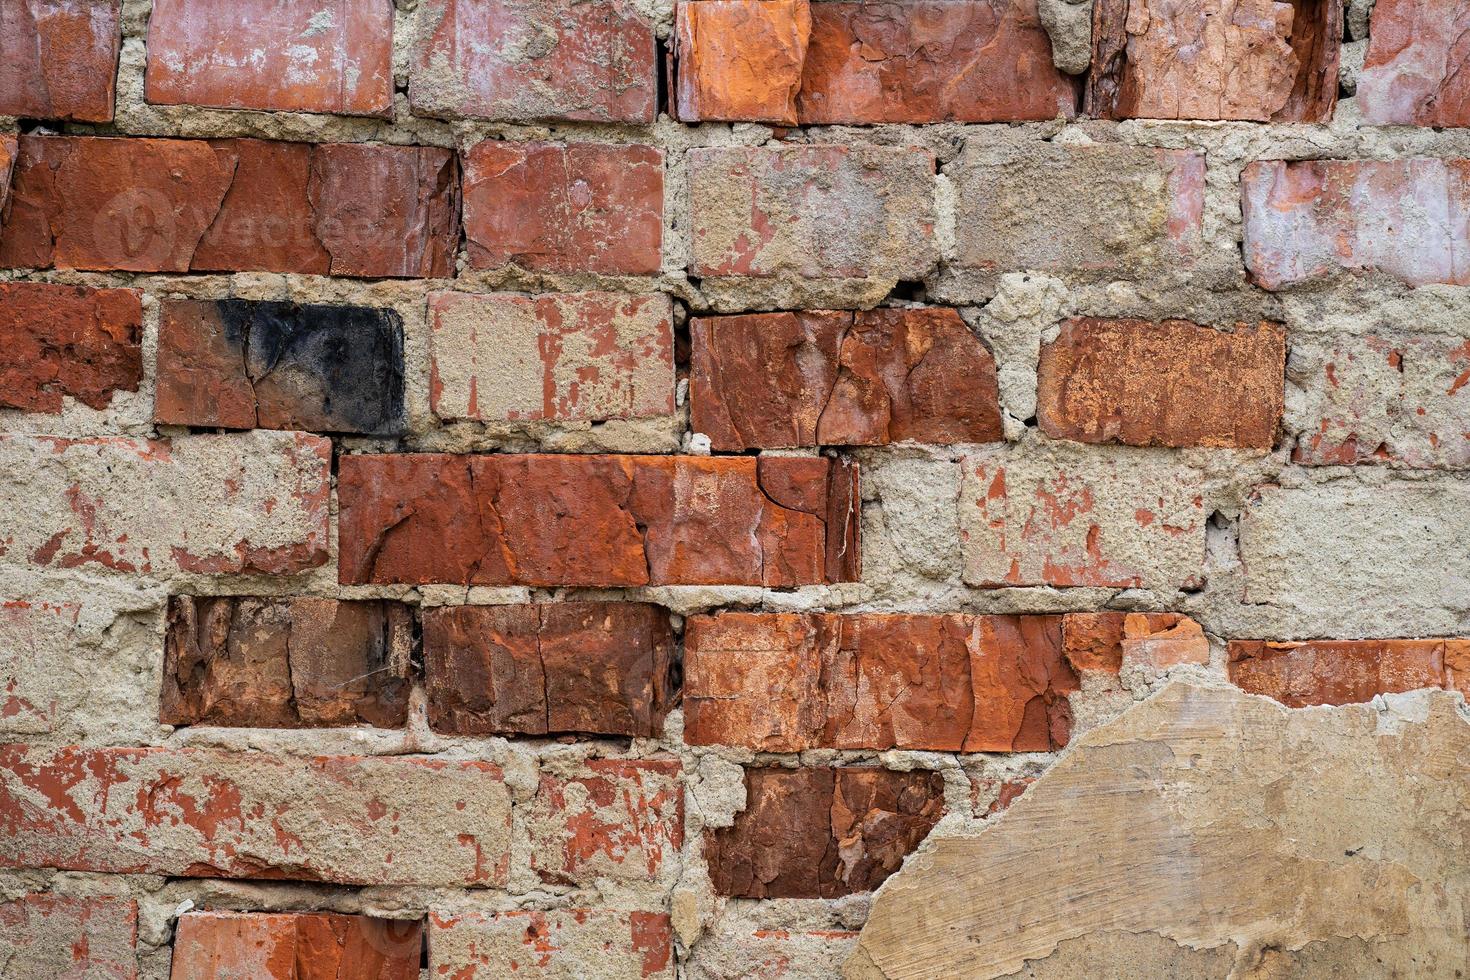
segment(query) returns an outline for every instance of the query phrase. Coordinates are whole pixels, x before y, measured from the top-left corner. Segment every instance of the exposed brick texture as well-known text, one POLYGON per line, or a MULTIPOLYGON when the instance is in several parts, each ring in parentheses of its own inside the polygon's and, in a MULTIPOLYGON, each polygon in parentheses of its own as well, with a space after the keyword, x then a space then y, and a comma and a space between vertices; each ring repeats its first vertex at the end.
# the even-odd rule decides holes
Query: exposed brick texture
POLYGON ((1043 346, 1038 371, 1038 420, 1048 437, 1091 443, 1121 443, 1141 446, 1271 448, 1282 412, 1286 342, 1285 331, 1279 324, 1237 325, 1231 333, 1182 321, 1107 320, 1092 318, 1065 322, 1056 340, 1043 346))
POLYGON ((0 732, 8 734, 41 734, 55 730, 61 708, 54 682, 66 672, 50 653, 56 649, 74 649, 79 645, 75 636, 81 609, 76 603, 35 603, 23 600, 13 600, 0 605, 0 732))
POLYGON ((157 0, 148 19, 146 91, 150 104, 187 104, 238 109, 287 110, 387 117, 391 115, 393 84, 392 53, 393 7, 378 0, 351 0, 345 3, 303 2, 282 6, 269 16, 242 16, 241 8, 225 0, 157 0))
POLYGON ((783 586, 852 580, 857 574, 856 510, 858 503, 856 467, 822 459, 516 455, 506 456, 382 455, 342 457, 339 466, 341 579, 344 584, 369 582, 618 586, 654 584, 743 584, 783 586))
POLYGON ((342 601, 304 597, 285 599, 178 596, 170 600, 163 668, 164 673, 160 719, 164 724, 294 728, 362 723, 399 728, 407 721, 414 625, 411 610, 397 603, 378 601, 342 601))
POLYGON ((430 724, 436 731, 458 734, 542 735, 573 732, 653 738, 660 733, 675 692, 672 632, 667 612, 645 603, 572 603, 441 607, 424 612, 424 660, 430 724))
POLYGON ((36 283, 0 283, 0 342, 8 354, 0 371, 0 407, 59 414, 67 397, 96 409, 105 409, 118 391, 137 391, 143 374, 141 347, 143 315, 140 292, 123 289, 93 289, 36 283))
POLYGON ((829 898, 873 890, 894 872, 934 825, 943 813, 943 780, 938 773, 918 771, 903 773, 864 767, 843 768, 746 769, 747 805, 729 829, 705 831, 705 852, 717 894, 747 898, 829 898))
POLYGON ((1372 13, 1372 27, 1365 65, 1357 83, 1358 104, 1365 120, 1371 124, 1458 127, 1470 125, 1470 76, 1465 71, 1464 33, 1470 26, 1470 4, 1462 0, 1377 0, 1372 13))
POLYGON ((1370 701, 1378 695, 1403 692, 1423 688, 1443 687, 1470 695, 1470 641, 1453 639, 1393 639, 1367 640, 1280 642, 1237 640, 1229 644, 1229 671, 1231 680, 1247 691, 1272 697, 1292 707, 1347 704, 1370 701))
POLYGON ((691 426, 710 436, 713 448, 722 451, 826 445, 878 445, 907 440, 929 443, 999 442, 1002 432, 994 357, 952 309, 757 314, 695 319, 691 324, 691 426))
POLYGON ((113 978, 131 980, 138 976, 136 954, 138 925, 136 903, 124 898, 107 896, 88 898, 49 894, 26 894, 0 905, 0 961, 8 978, 113 978))
POLYGON ((381 980, 418 980, 423 927, 419 921, 395 921, 364 916, 323 913, 261 914, 221 912, 194 912, 179 917, 173 951, 171 980, 209 980, 236 977, 258 980, 306 980, 359 977, 381 980))
POLYGON ((1067 614, 1063 617, 1062 634, 1063 654, 1068 664, 1078 672, 1118 673, 1125 664, 1145 664, 1162 669, 1182 663, 1208 663, 1209 645, 1199 624, 1176 613, 1144 613, 1100 612, 1067 614))
POLYGON ((542 912, 520 910, 495 913, 433 914, 429 917, 430 976, 452 976, 461 980, 497 980, 504 977, 550 978, 595 976, 616 980, 671 980, 675 975, 672 929, 669 916, 660 912, 595 909, 574 909, 542 912))
POLYGON ((113 119, 117 69, 121 35, 119 23, 122 0, 8 0, 0 14, 0 115, 7 115, 87 122, 108 122, 113 119))
POLYGON ((479 295, 447 292, 429 296, 431 363, 430 395, 433 411, 442 419, 468 419, 492 421, 599 421, 668 415, 674 410, 675 374, 672 308, 665 295, 634 296, 602 292, 545 295, 533 298, 514 294, 479 295))
POLYGON ((714 121, 749 121, 796 125, 796 104, 812 26, 811 4, 803 0, 682 0, 676 7, 677 86, 675 95, 678 118, 687 122, 714 121))
POLYGON ((15 134, 0 134, 0 213, 2 213, 8 200, 14 166, 19 150, 19 140, 15 134))

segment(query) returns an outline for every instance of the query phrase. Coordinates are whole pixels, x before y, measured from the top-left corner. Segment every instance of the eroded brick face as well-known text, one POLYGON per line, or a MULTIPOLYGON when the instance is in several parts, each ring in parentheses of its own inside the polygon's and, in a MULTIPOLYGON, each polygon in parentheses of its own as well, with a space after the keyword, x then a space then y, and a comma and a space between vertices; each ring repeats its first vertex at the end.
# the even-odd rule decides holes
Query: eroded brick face
POLYGON ((907 440, 929 443, 970 443, 1000 441, 1002 432, 995 361, 990 352, 953 309, 758 314, 696 319, 691 322, 691 426, 710 436, 713 448, 722 451, 830 445, 879 445, 907 440))
POLYGON ((303 2, 280 6, 269 16, 242 16, 240 8, 223 0, 158 0, 148 19, 146 94, 152 104, 209 106, 238 109, 299 111, 387 117, 391 114, 393 83, 392 58, 393 7, 381 0, 350 0, 346 3, 303 2))
POLYGON ((1246 691, 1271 697, 1292 707, 1370 702, 1376 695, 1439 687, 1464 691, 1470 679, 1464 672, 1469 663, 1464 657, 1465 641, 1435 639, 1390 639, 1386 640, 1317 640, 1302 642, 1232 641, 1229 645, 1229 672, 1231 680, 1246 691))
POLYGON ((873 890, 895 871, 938 821, 943 811, 943 779, 938 773, 918 771, 905 773, 865 767, 804 769, 748 768, 746 772, 747 805, 730 828, 705 831, 705 852, 716 894, 746 898, 830 898, 873 890))
POLYGON ((1365 64, 1358 81, 1357 102, 1366 122, 1371 124, 1458 127, 1470 125, 1470 75, 1465 71, 1470 55, 1465 45, 1466 30, 1470 30, 1470 4, 1462 0, 1381 0, 1373 7, 1369 43, 1365 64))
POLYGON ((441 607, 424 612, 424 659, 430 725, 437 731, 456 734, 538 735, 576 733, 639 737, 657 737, 674 698, 673 637, 667 612, 655 606, 633 603, 572 603, 441 607))
POLYGON ((140 292, 123 289, 93 289, 37 283, 0 283, 0 341, 6 352, 5 364, 0 365, 0 407, 59 414, 67 396, 94 409, 105 409, 119 391, 137 391, 142 375, 142 308, 140 292))
POLYGON ((78 648, 77 626, 82 610, 76 603, 36 603, 23 600, 13 600, 0 605, 0 732, 8 734, 40 734, 52 731, 58 723, 60 692, 55 687, 65 675, 64 667, 48 654, 57 649, 71 650, 78 648))
POLYGON ((672 929, 668 915, 659 912, 598 909, 575 909, 551 911, 516 911, 454 915, 431 914, 429 920, 430 976, 452 976, 461 980, 497 980, 504 977, 551 978, 595 976, 609 980, 649 980, 675 977, 672 929))
POLYGON ((24 895, 0 905, 0 960, 7 978, 109 978, 113 980, 132 980, 138 976, 136 953, 138 922, 137 903, 127 898, 106 896, 89 898, 37 893, 24 895))
POLYGON ((618 586, 654 584, 757 584, 786 586, 851 580, 857 574, 856 509, 858 504, 856 467, 824 459, 518 455, 472 456, 408 454, 343 457, 339 464, 341 580, 344 584, 369 582, 618 586))
POLYGON ((9 0, 0 11, 0 115, 105 123, 113 119, 115 84, 121 36, 119 21, 122 0, 9 0))
POLYGON ((1129 613, 1108 611, 1093 613, 1070 613, 1063 616, 1062 634, 1063 654, 1068 664, 1079 673, 1118 673, 1126 663, 1144 663, 1161 670, 1182 663, 1206 663, 1209 659, 1209 644, 1199 624, 1177 613, 1129 613))
POLYGON ((812 25, 811 5, 805 0, 687 0, 676 5, 677 86, 675 95, 678 118, 683 121, 750 121, 796 125, 796 103, 812 25))
POLYGON ((217 912, 195 912, 180 916, 176 929, 170 980, 218 980, 235 977, 257 980, 306 980, 358 977, 380 980, 418 980, 423 925, 418 921, 396 921, 365 916, 324 913, 276 914, 217 912))

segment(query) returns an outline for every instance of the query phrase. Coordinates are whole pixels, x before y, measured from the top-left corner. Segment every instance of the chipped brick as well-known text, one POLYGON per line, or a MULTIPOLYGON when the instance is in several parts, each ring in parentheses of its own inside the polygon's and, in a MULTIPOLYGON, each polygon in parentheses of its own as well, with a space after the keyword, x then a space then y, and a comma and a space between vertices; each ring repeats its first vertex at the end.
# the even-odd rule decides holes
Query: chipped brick
POLYGON ((1277 643, 1255 640, 1236 640, 1229 643, 1229 679, 1247 692, 1269 696, 1291 707, 1364 703, 1380 694, 1397 693, 1423 688, 1456 689, 1457 679, 1446 663, 1446 642, 1441 639, 1391 639, 1387 640, 1323 640, 1277 643))
POLYGON ((0 966, 5 976, 23 980, 27 978, 108 978, 112 980, 132 980, 137 977, 137 905, 132 900, 108 896, 87 898, 35 893, 0 904, 0 966))
POLYGON ((547 911, 520 910, 492 913, 471 912, 452 916, 432 913, 429 918, 430 975, 467 980, 499 980, 508 976, 532 978, 595 977, 611 980, 648 980, 675 977, 672 929, 669 916, 659 912, 614 910, 597 908, 547 911))
POLYGON ((142 377, 142 316, 141 293, 125 289, 101 289, 20 282, 0 284, 0 341, 8 354, 0 370, 0 407, 59 414, 66 396, 98 410, 106 408, 118 391, 137 391, 142 377))
POLYGON ((9 0, 0 11, 0 115, 106 123, 112 121, 120 42, 120 0, 9 0))
POLYGON ((1463 0, 1377 0, 1372 10, 1371 32, 1364 66, 1358 76, 1357 103, 1365 122, 1375 125, 1404 125, 1445 127, 1470 127, 1470 83, 1464 39, 1470 28, 1470 4, 1463 0))
POLYGON ((683 122, 720 121, 768 122, 794 126, 797 122, 796 97, 802 82, 802 74, 812 22, 811 5, 805 0, 688 0, 677 4, 675 29, 677 70, 675 95, 677 116, 683 122))
POLYGON ((665 295, 632 296, 602 292, 545 295, 430 293, 431 408, 440 418, 503 421, 595 421, 666 416, 674 411, 674 348, 671 300, 665 295))
POLYGON ((423 927, 421 921, 393 920, 329 913, 276 913, 194 912, 179 916, 173 948, 171 980, 223 980, 236 977, 254 980, 333 980, 359 977, 377 980, 418 980, 423 927))
POLYGON ((697 319, 692 320, 691 423, 694 430, 710 436, 714 450, 723 451, 827 445, 879 445, 906 440, 930 443, 971 443, 999 441, 1002 436, 995 358, 952 309, 919 309, 858 312, 779 313, 697 319))
POLYGON ((334 306, 232 300, 164 300, 161 305, 158 342, 155 417, 157 422, 201 427, 295 429, 322 432, 395 434, 404 427, 404 365, 402 320, 394 310, 355 306, 334 306))
MULTIPOLYGON (((1093 613, 1069 613, 1062 617, 1063 656, 1074 671, 1118 674, 1122 667, 1125 656, 1125 641, 1138 642, 1157 634, 1167 636, 1203 637, 1198 625, 1176 613, 1150 613, 1138 614, 1110 611, 1093 613), (1192 624, 1179 633, 1173 631, 1183 623, 1192 624), (1131 619, 1132 633, 1125 629, 1131 619)), ((1146 653, 1148 649, 1135 647, 1136 653, 1146 653)), ((1208 646, 1206 641, 1205 652, 1207 660, 1208 646)))
POLYGON ((1208 665, 1210 657, 1209 643, 1199 623, 1185 617, 1178 617, 1174 623, 1162 629, 1156 627, 1153 614, 1131 613, 1124 617, 1124 637, 1122 641, 1122 657, 1125 665, 1143 665, 1159 670, 1185 664, 1208 665))
POLYGON ((12 175, 15 162, 19 153, 19 141, 16 134, 0 134, 0 215, 3 213, 9 197, 12 175))

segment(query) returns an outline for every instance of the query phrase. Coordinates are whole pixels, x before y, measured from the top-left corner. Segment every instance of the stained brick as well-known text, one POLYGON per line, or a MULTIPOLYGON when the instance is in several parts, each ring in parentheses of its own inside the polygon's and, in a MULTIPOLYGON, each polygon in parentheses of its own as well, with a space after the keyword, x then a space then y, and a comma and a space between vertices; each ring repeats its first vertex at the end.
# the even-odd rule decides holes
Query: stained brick
POLYGON ((791 752, 820 748, 885 750, 984 751, 1049 751, 1067 744, 1072 720, 1067 694, 1078 689, 1077 677, 1064 660, 1060 616, 756 614, 731 613, 690 618, 685 637, 685 740, 691 744, 728 744, 762 751, 791 752))
POLYGON ((288 599, 178 596, 169 600, 160 719, 163 724, 293 728, 366 723, 383 727, 402 727, 407 720, 414 624, 411 609, 396 602, 370 600, 352 602, 300 596, 288 599))
POLYGON ((603 292, 540 295, 436 293, 430 295, 431 407, 440 418, 504 421, 594 421, 665 416, 674 411, 674 350, 671 300, 665 295, 634 296, 603 292))
POLYGON ((1099 0, 1094 9, 1093 56, 1088 95, 1088 114, 1109 119, 1135 118, 1317 122, 1329 121, 1336 102, 1343 21, 1341 4, 1327 0, 1201 0, 1184 4, 1160 0, 1099 0))
POLYGON ((224 912, 197 912, 179 916, 172 956, 171 980, 224 980, 237 977, 255 980, 319 980, 360 977, 375 980, 418 980, 423 928, 420 921, 396 921, 365 916, 328 913, 265 914, 224 912))
POLYGON ((653 24, 634 2, 615 0, 590 4, 569 0, 433 0, 418 9, 408 95, 415 113, 440 117, 515 121, 545 119, 599 122, 651 123, 655 119, 657 87, 656 41, 653 24))
POLYGON ((1470 26, 1470 4, 1463 0, 1378 0, 1372 10, 1371 30, 1365 64, 1358 77, 1357 103, 1364 120, 1370 124, 1448 127, 1470 126, 1470 76, 1467 72, 1463 39, 1470 26))
POLYGON ((14 165, 19 152, 19 140, 15 134, 0 134, 0 213, 2 213, 8 201, 14 165))
POLYGON ((307 880, 362 885, 494 886, 506 882, 510 836, 510 798, 498 767, 485 762, 432 760, 401 757, 297 756, 247 752, 152 748, 43 748, 12 744, 0 746, 0 866, 179 876, 307 880))
POLYGON ((995 358, 952 309, 895 309, 853 313, 834 312, 780 313, 696 319, 692 320, 691 423, 694 430, 709 435, 714 449, 722 451, 826 445, 879 445, 906 440, 930 443, 998 442, 1002 436, 995 358))
POLYGON ((354 306, 332 306, 228 299, 215 301, 165 300, 161 305, 158 340, 155 418, 157 422, 205 427, 291 429, 392 435, 404 426, 404 364, 402 319, 393 310, 354 306))
POLYGON ((532 271, 651 275, 660 271, 663 218, 663 154, 655 147, 630 145, 485 142, 474 145, 464 157, 464 222, 469 266, 482 270, 513 264, 532 271))
POLYGON ((660 912, 616 910, 599 908, 547 911, 519 910, 494 913, 472 912, 454 916, 431 913, 429 920, 430 976, 451 976, 459 980, 499 980, 504 977, 531 978, 596 977, 611 980, 648 980, 675 977, 672 929, 669 916, 660 912))
POLYGON ((223 0, 156 0, 148 20, 146 98, 152 104, 209 106, 236 109, 299 111, 387 117, 391 115, 393 87, 392 48, 393 6, 382 0, 350 0, 346 3, 301 2, 264 12, 245 10, 223 0))
POLYGON ((9 0, 0 11, 0 115, 95 122, 112 121, 120 41, 120 0, 9 0))
POLYGON ((28 978, 108 978, 112 980, 132 980, 136 977, 137 907, 134 901, 110 896, 87 898, 38 893, 25 895, 0 905, 0 963, 4 976, 24 980, 28 978))
POLYGON ((1161 322, 1088 318, 1065 322, 1057 338, 1042 348, 1038 373, 1037 415, 1041 429, 1047 436, 1090 443, 1119 442, 1137 446, 1271 448, 1283 410, 1286 349, 1285 328, 1275 323, 1238 324, 1231 333, 1178 320, 1161 322))
POLYGON ((796 104, 812 23, 811 5, 805 0, 697 0, 677 3, 675 24, 677 71, 675 98, 678 118, 686 122, 717 121, 743 121, 797 124, 796 104))
POLYGON ((22 136, 8 214, 0 234, 0 265, 29 268, 65 268, 162 272, 257 270, 366 277, 451 275, 458 238, 458 174, 453 152, 432 147, 286 143, 251 140, 129 139, 57 136, 22 136))
POLYGON ((694 275, 702 276, 873 278, 900 280, 920 280, 936 262, 933 155, 918 147, 793 145, 773 147, 705 147, 689 151, 694 275))
POLYGON ((52 603, 15 600, 0 604, 0 731, 9 734, 36 734, 50 732, 56 727, 62 707, 56 686, 66 669, 52 655, 54 651, 75 649, 78 645, 75 635, 81 609, 76 603, 52 603))
POLYGON ((323 565, 327 560, 331 449, 329 440, 298 433, 256 433, 233 435, 200 435, 162 441, 117 437, 74 439, 12 435, 0 436, 0 468, 9 473, 16 501, 3 541, 0 562, 34 568, 108 570, 145 575, 165 575, 173 572, 290 574, 323 565))
POLYGON ((715 893, 742 898, 831 898, 873 890, 896 870, 939 820, 943 811, 943 779, 937 772, 895 772, 874 768, 853 767, 836 769, 814 768, 787 769, 757 768, 746 769, 747 805, 729 828, 706 830, 704 844, 715 893))
POLYGON ((600 759, 587 762, 582 769, 572 774, 542 774, 535 797, 523 808, 531 846, 531 869, 544 883, 569 886, 590 885, 600 879, 621 883, 655 882, 664 887, 671 886, 679 874, 679 854, 684 838, 684 790, 680 780, 681 764, 676 760, 625 761, 600 759))
POLYGON ((1255 283, 1272 291, 1341 272, 1365 273, 1380 272, 1413 285, 1436 283, 1470 285, 1470 160, 1410 159, 1391 161, 1267 161, 1250 164, 1243 173, 1245 263, 1255 283))
POLYGON ((1293 341, 1289 373, 1300 390, 1293 401, 1292 426, 1299 434, 1293 460, 1311 465, 1346 465, 1385 462, 1412 467, 1470 468, 1470 339, 1433 335, 1339 335, 1326 337, 1307 335, 1293 341))
POLYGON ((520 455, 460 456, 405 454, 343 457, 339 467, 340 578, 344 584, 370 582, 619 586, 654 584, 759 584, 779 586, 853 580, 858 573, 856 466, 826 459, 520 455))
POLYGON ((660 734, 674 695, 672 632, 667 613, 655 606, 636 603, 571 603, 440 607, 424 612, 424 658, 430 725, 437 731, 459 734, 539 735, 573 733, 652 737, 660 734))
POLYGON ((1292 707, 1351 704, 1370 701, 1379 694, 1396 693, 1423 688, 1445 687, 1452 690, 1462 683, 1447 663, 1445 639, 1391 639, 1387 640, 1323 640, 1277 643, 1255 640, 1236 640, 1229 643, 1229 673, 1232 681, 1248 692, 1269 696, 1292 707))
POLYGON ((859 932, 848 929, 754 928, 746 919, 727 914, 716 918, 691 950, 686 968, 688 980, 752 980, 770 978, 820 977, 832 970, 832 964, 844 963, 857 947, 859 932))
POLYGON ((142 309, 140 292, 124 289, 94 289, 38 283, 0 283, 0 342, 8 354, 0 369, 0 407, 55 414, 61 412, 66 396, 95 409, 107 408, 118 391, 137 391, 142 375, 142 309))
POLYGON ((1146 662, 1158 667, 1166 667, 1181 662, 1208 662, 1208 642, 1198 624, 1177 613, 1130 613, 1109 611, 1094 613, 1069 613, 1062 617, 1063 656, 1069 665, 1078 672, 1118 673, 1126 662, 1146 662))

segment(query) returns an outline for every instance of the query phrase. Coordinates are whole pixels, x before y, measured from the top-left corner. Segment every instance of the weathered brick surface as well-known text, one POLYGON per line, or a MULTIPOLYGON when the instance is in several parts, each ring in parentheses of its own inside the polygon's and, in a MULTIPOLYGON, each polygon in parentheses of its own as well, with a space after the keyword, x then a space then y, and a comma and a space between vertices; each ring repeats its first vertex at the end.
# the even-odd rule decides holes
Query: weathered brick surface
POLYGON ((1094 8, 1093 57, 1088 96, 1088 113, 1105 119, 1135 118, 1320 122, 1329 120, 1337 100, 1340 42, 1343 32, 1342 5, 1328 0, 1199 0, 1193 3, 1172 3, 1167 0, 1098 0, 1094 8))
POLYGON ((38 734, 53 731, 62 707, 54 682, 64 670, 51 654, 56 650, 72 649, 76 644, 76 629, 81 609, 76 603, 37 603, 14 600, 0 604, 0 732, 8 734, 38 734))
POLYGON ((1464 641, 1433 639, 1390 639, 1386 640, 1321 640, 1279 643, 1254 640, 1236 640, 1229 643, 1229 671, 1231 680, 1246 691, 1271 697, 1293 707, 1370 702, 1376 695, 1437 687, 1465 691, 1469 679, 1457 672, 1465 667, 1457 649, 1446 655, 1447 646, 1463 647, 1464 641))
POLYGON ((1028 269, 1073 273, 1099 273, 1191 264, 1201 248, 1206 162, 1200 153, 1105 144, 1079 146, 1050 143, 999 152, 972 146, 947 171, 955 186, 956 218, 953 264, 959 268, 1001 272, 1028 269))
POLYGON ((19 141, 16 134, 0 134, 0 213, 2 213, 8 201, 14 165, 19 152, 19 141))
POLYGON ((119 22, 121 0, 9 0, 0 12, 0 115, 108 123, 113 118, 115 85, 121 36, 119 22))
POLYGON ((115 897, 86 898, 37 893, 24 895, 0 905, 0 969, 5 977, 23 978, 108 978, 112 980, 133 980, 137 975, 137 907, 133 901, 115 897))
POLYGON ((744 921, 727 916, 716 920, 691 951, 686 967, 686 976, 692 980, 732 980, 736 979, 823 977, 829 972, 831 964, 845 962, 857 945, 859 932, 849 929, 756 928, 744 921))
POLYGON ((589 885, 600 879, 627 884, 651 882, 667 887, 678 877, 679 853, 684 841, 684 790, 679 778, 681 767, 677 760, 592 760, 573 775, 542 774, 534 799, 517 811, 524 814, 532 848, 531 867, 540 880, 549 885, 589 885))
POLYGON ((1385 462, 1412 467, 1464 468, 1470 465, 1470 340, 1451 336, 1309 335, 1293 341, 1289 372, 1298 389, 1289 421, 1299 434, 1292 458, 1308 465, 1344 465, 1385 462))
POLYGON ((146 94, 149 103, 172 105, 184 104, 240 109, 300 111, 388 117, 391 113, 393 86, 392 51, 393 7, 378 0, 351 0, 345 3, 302 2, 282 6, 268 16, 244 15, 238 6, 221 0, 157 0, 148 19, 146 94))
POLYGON ((673 681, 673 636, 667 613, 658 607, 639 603, 569 603, 452 607, 426 610, 423 617, 425 674, 430 724, 436 731, 458 734, 542 735, 568 732, 645 737, 658 736, 677 689, 673 681))
POLYGON ((1156 322, 1089 318, 1065 322, 1057 338, 1042 348, 1038 372, 1037 417, 1047 436, 1084 442, 1177 447, 1200 446, 1270 449, 1283 411, 1286 330, 1276 323, 1238 324, 1231 333, 1183 321, 1156 322))
POLYGON ((0 468, 8 474, 16 503, 4 532, 0 563, 33 568, 103 570, 143 575, 165 575, 172 572, 288 574, 319 566, 327 562, 331 448, 329 440, 300 433, 258 433, 219 436, 205 435, 158 440, 111 437, 80 439, 0 435, 0 468))
POLYGON ((685 639, 685 740, 691 744, 728 744, 762 751, 791 752, 817 748, 958 751, 1048 751, 1066 745, 1072 724, 1067 694, 1078 689, 1078 679, 1063 658, 1061 616, 1030 616, 765 614, 729 613, 689 619, 685 639))
POLYGON ((802 83, 802 72, 812 25, 811 4, 805 0, 683 0, 676 7, 675 52, 677 63, 675 105, 678 118, 683 122, 720 121, 770 122, 791 125, 797 124, 796 98, 802 83))
POLYGON ((516 911, 446 915, 431 913, 429 918, 430 976, 450 976, 460 980, 498 980, 505 977, 547 978, 596 977, 611 980, 648 980, 675 977, 673 934, 668 914, 595 908, 549 911, 516 911))
POLYGON ((344 584, 372 582, 619 586, 654 584, 759 584, 781 586, 852 580, 857 574, 856 508, 858 504, 856 467, 824 459, 518 455, 458 456, 408 454, 342 457, 339 466, 341 580, 344 584))
POLYGON ((36 283, 0 283, 0 343, 6 351, 5 363, 0 366, 0 407, 59 414, 67 396, 96 409, 106 408, 118 391, 137 391, 142 377, 142 308, 140 292, 123 289, 93 289, 36 283))
POLYGON ((746 770, 747 805, 730 828, 707 830, 703 846, 717 894, 748 898, 829 898, 873 890, 898 868, 939 819, 943 811, 943 779, 936 773, 919 771, 904 773, 864 767, 801 769, 750 768, 746 770))
POLYGON ((207 427, 293 429, 321 432, 393 434, 404 426, 404 364, 402 320, 395 311, 366 307, 229 300, 165 300, 160 306, 154 419, 164 423, 207 427))
POLYGON ((383 601, 344 601, 307 597, 286 599, 176 596, 169 601, 160 720, 163 724, 294 728, 362 723, 399 728, 407 721, 414 625, 412 611, 401 604, 383 601))
POLYGON ((694 319, 691 323, 691 426, 710 437, 715 451, 831 445, 879 445, 906 440, 928 443, 999 442, 1002 432, 995 361, 990 352, 953 309, 916 309, 839 312, 780 313, 694 319))
POLYGON ((827 146, 735 147, 694 148, 689 153, 693 254, 692 273, 699 276, 768 277, 782 275, 815 278, 868 277, 899 280, 921 279, 937 259, 935 243, 934 156, 920 147, 827 146))
POLYGON ((436 293, 429 296, 431 363, 430 397, 433 410, 440 418, 506 421, 595 421, 663 416, 674 412, 674 343, 671 301, 661 294, 641 296, 602 292, 545 295, 436 293))
POLYGON ((1414 286, 1431 283, 1470 284, 1470 160, 1413 159, 1388 161, 1267 161, 1250 164, 1243 174, 1245 263, 1255 283, 1267 289, 1280 289, 1343 272, 1387 274, 1414 286))
POLYGON ((1071 613, 1063 617, 1062 634, 1063 654, 1070 667, 1079 672, 1118 673, 1125 663, 1142 663, 1161 669, 1181 663, 1207 663, 1209 658, 1209 645, 1201 627, 1187 617, 1173 613, 1128 613, 1127 612, 1071 613))
POLYGON ((327 913, 258 914, 226 912, 194 912, 178 917, 171 964, 171 980, 223 980, 236 977, 254 980, 307 980, 361 977, 376 980, 418 980, 423 927, 421 921, 395 921, 364 916, 327 913))
POLYGON ((571 0, 431 0, 418 8, 408 96, 415 113, 450 118, 505 120, 557 119, 598 122, 653 123, 657 92, 656 42, 652 22, 639 5, 623 0, 587 4, 571 0))
POLYGON ((660 270, 663 221, 663 153, 654 147, 630 145, 485 142, 474 145, 464 156, 464 225, 470 267, 484 269, 514 264, 533 271, 652 275, 660 270))
POLYGON ((159 272, 256 270, 367 277, 451 275, 458 234, 458 170, 452 152, 432 147, 283 143, 254 140, 195 140, 25 136, 20 141, 9 210, 0 233, 0 265, 30 268, 65 268, 159 272))
POLYGON ((178 749, 44 749, 14 744, 0 746, 0 866, 202 877, 289 879, 365 885, 410 884, 487 887, 505 882, 510 838, 510 799, 498 767, 484 762, 385 757, 326 756, 310 758, 265 753, 178 749))
POLYGON ((967 584, 985 587, 1032 585, 1172 588, 1200 583, 1203 571, 1206 512, 1200 475, 1158 455, 1121 455, 1099 449, 1050 454, 1035 450, 1008 454, 999 452, 969 457, 965 461, 959 513, 967 584))
POLYGON ((1470 25, 1470 4, 1462 0, 1378 0, 1372 11, 1371 31, 1365 65, 1358 78, 1357 103, 1365 121, 1371 124, 1458 127, 1470 125, 1470 74, 1466 73, 1467 54, 1463 40, 1470 25))

